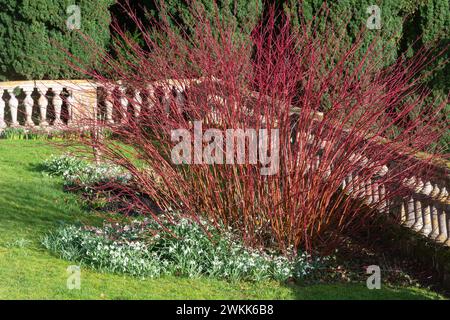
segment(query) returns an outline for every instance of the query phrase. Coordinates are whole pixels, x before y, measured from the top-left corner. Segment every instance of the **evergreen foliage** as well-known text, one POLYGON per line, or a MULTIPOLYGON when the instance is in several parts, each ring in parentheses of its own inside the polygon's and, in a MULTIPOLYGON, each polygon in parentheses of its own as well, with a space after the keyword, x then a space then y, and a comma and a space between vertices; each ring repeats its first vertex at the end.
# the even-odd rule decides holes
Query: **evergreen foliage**
POLYGON ((79 76, 75 71, 67 67, 64 58, 64 50, 68 51, 83 62, 95 65, 95 56, 91 44, 88 45, 81 34, 87 35, 100 49, 108 46, 110 37, 109 26, 111 19, 108 9, 116 0, 81 0, 77 1, 71 0, 0 0, 0 48, 0 80, 41 79, 54 79, 73 78, 79 76), (81 26, 80 33, 75 30, 69 30, 66 23, 72 13, 68 10, 69 6, 77 4, 81 12, 81 26))

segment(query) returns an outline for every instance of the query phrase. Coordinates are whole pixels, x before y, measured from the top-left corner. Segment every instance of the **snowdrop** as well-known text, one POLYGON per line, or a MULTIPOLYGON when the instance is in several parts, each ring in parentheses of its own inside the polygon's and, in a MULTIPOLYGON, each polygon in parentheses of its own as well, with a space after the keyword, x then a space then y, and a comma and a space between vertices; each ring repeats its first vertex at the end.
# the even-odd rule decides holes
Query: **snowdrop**
POLYGON ((288 256, 279 255, 275 252, 250 249, 235 239, 232 232, 220 233, 209 225, 205 225, 209 232, 213 233, 213 239, 209 238, 202 227, 184 217, 173 225, 167 222, 165 226, 170 229, 172 233, 164 231, 160 225, 147 219, 140 221, 134 220, 131 225, 105 224, 102 228, 66 226, 45 237, 43 243, 45 247, 66 259, 75 260, 92 267, 118 273, 124 273, 142 277, 156 277, 164 274, 181 275, 192 277, 202 275, 225 279, 260 281, 266 279, 271 279, 283 281, 289 278, 302 278, 307 277, 326 262, 327 258, 314 258, 306 253, 300 253, 296 255, 291 251, 288 256), (149 234, 156 235, 149 238, 149 234), (153 233, 147 231, 158 231, 153 233))

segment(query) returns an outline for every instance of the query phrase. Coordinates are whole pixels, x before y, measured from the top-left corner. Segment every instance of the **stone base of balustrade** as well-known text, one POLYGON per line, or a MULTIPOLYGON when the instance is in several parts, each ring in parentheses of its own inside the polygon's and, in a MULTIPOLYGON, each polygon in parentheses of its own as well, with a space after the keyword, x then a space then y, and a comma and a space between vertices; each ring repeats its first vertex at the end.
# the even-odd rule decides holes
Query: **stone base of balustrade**
POLYGON ((80 127, 75 126, 71 123, 67 124, 62 123, 58 124, 55 124, 43 123, 38 125, 33 124, 33 125, 29 124, 21 125, 15 125, 3 126, 5 127, 0 126, 0 132, 2 132, 10 128, 17 129, 22 129, 26 132, 25 133, 33 132, 40 133, 38 132, 47 133, 55 131, 62 131, 66 130, 71 131, 80 129, 80 127))

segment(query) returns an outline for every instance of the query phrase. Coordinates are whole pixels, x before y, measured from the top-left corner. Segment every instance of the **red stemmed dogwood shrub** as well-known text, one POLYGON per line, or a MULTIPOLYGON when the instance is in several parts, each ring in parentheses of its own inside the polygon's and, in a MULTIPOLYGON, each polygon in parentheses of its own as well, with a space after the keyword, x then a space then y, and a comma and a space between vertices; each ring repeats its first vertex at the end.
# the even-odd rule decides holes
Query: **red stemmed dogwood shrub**
POLYGON ((387 69, 380 68, 383 57, 375 41, 359 59, 355 53, 361 48, 362 31, 353 45, 344 48, 340 44, 340 33, 330 25, 320 32, 314 23, 303 22, 299 29, 292 30, 287 19, 276 25, 273 12, 248 35, 219 19, 205 19, 200 7, 192 5, 192 13, 197 19, 196 29, 189 34, 180 27, 175 29, 165 21, 140 21, 125 3, 124 8, 134 20, 142 33, 146 46, 140 46, 119 26, 115 25, 118 49, 113 56, 102 56, 106 73, 87 72, 109 93, 95 121, 95 132, 107 128, 112 134, 110 139, 97 134, 81 140, 96 149, 102 158, 125 168, 134 177, 131 185, 111 184, 102 188, 114 189, 126 202, 123 207, 151 216, 158 221, 161 214, 171 217, 176 211, 197 220, 206 219, 219 228, 230 228, 249 245, 257 247, 275 247, 285 251, 289 249, 323 250, 335 248, 342 234, 363 228, 377 215, 385 214, 390 201, 406 192, 401 183, 404 179, 424 172, 432 156, 417 162, 415 155, 420 151, 428 151, 445 129, 438 115, 439 107, 424 105, 427 92, 414 77, 431 59, 425 51, 410 60, 401 60, 387 69), (108 104, 113 105, 112 120, 108 115, 108 104), (409 115, 418 110, 420 114, 407 121, 409 115))

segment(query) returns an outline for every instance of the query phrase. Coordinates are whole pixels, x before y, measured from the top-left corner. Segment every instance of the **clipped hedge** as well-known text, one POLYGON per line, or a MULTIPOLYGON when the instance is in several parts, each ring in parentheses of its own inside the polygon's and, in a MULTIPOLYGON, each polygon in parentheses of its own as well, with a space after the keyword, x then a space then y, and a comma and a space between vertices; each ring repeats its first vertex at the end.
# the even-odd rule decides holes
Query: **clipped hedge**
POLYGON ((111 19, 108 9, 116 0, 81 0, 77 1, 69 0, 0 0, 0 49, 0 81, 8 80, 37 79, 52 79, 75 78, 80 76, 77 72, 68 68, 65 62, 65 55, 64 50, 68 51, 78 59, 89 65, 95 66, 97 58, 91 44, 87 45, 80 33, 75 30, 68 30, 66 22, 73 14, 67 8, 75 4, 79 6, 81 14, 81 32, 94 41, 99 49, 108 48, 110 37, 109 27, 111 19))

